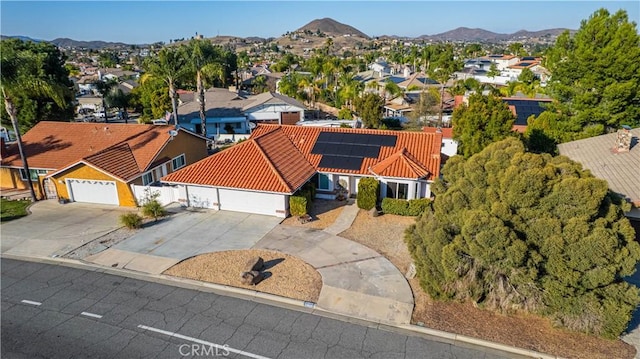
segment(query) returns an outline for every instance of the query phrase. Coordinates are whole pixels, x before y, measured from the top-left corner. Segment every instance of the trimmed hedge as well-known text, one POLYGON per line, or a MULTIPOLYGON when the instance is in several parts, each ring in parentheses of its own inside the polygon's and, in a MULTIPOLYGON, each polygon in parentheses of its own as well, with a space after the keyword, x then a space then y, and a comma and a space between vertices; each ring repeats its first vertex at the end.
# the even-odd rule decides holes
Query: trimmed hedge
POLYGON ((365 177, 360 180, 358 184, 357 200, 357 204, 359 208, 367 210, 374 208, 377 202, 378 198, 379 188, 380 186, 379 181, 374 178, 370 177, 365 177))
POLYGON ((382 211, 386 214, 393 214, 405 216, 419 216, 430 206, 431 200, 428 198, 408 200, 388 198, 384 198, 382 201, 382 211))
POLYGON ((289 201, 290 211, 291 215, 296 216, 302 216, 307 214, 309 202, 306 196, 292 195, 294 196, 290 196, 289 201))

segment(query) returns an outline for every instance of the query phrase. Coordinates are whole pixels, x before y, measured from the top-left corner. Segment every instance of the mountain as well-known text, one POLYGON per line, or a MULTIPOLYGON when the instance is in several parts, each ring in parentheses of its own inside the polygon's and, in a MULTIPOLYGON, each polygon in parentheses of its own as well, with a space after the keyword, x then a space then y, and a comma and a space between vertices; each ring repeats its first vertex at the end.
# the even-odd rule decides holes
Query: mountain
POLYGON ((92 41, 80 41, 67 38, 57 38, 49 42, 59 47, 66 48, 84 48, 91 49, 114 48, 120 48, 130 47, 131 45, 119 42, 92 41))
POLYGON ((325 18, 321 19, 317 19, 310 22, 297 30, 297 32, 303 32, 306 30, 316 33, 319 29, 320 32, 336 36, 348 35, 357 36, 367 39, 369 39, 369 36, 360 31, 353 27, 336 21, 330 18, 325 18))
POLYGON ((517 32, 510 34, 497 33, 482 29, 476 28, 459 27, 453 30, 433 35, 423 35, 419 37, 420 39, 440 41, 494 41, 515 40, 527 38, 548 37, 552 37, 557 36, 568 29, 557 28, 534 31, 521 30, 517 32))
POLYGON ((20 36, 4 35, 0 35, 0 39, 7 39, 14 38, 24 41, 41 42, 45 40, 35 39, 25 36, 20 36))

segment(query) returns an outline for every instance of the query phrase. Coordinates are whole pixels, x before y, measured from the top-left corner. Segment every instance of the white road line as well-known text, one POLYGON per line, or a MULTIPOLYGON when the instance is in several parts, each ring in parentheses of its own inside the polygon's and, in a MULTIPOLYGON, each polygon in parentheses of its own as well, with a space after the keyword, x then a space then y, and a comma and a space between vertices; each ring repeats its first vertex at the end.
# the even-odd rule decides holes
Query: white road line
POLYGON ((82 312, 81 315, 82 315, 90 317, 99 319, 102 318, 102 315, 95 314, 87 312, 82 312))
POLYGON ((221 350, 225 350, 244 356, 256 359, 270 359, 270 358, 256 354, 251 353, 236 349, 226 346, 224 346, 195 338, 164 330, 146 326, 142 325, 138 325, 138 327, 144 330, 152 331, 157 333, 164 334, 169 336, 186 340, 194 342, 200 344, 210 346, 217 348, 221 350))
POLYGON ((37 302, 28 300, 23 300, 20 302, 27 304, 38 306, 40 306, 42 303, 41 302, 37 302))

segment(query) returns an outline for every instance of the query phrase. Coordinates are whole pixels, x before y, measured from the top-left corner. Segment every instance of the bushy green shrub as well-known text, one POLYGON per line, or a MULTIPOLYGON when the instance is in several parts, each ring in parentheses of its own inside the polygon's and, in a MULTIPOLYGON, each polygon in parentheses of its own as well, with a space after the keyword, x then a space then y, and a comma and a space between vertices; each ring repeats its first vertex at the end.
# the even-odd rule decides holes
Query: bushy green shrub
POLYGON ((418 216, 422 214, 430 205, 431 200, 428 198, 407 200, 388 198, 384 198, 382 201, 382 211, 387 214, 393 214, 405 216, 418 216))
POLYGON ((421 198, 419 199, 415 199, 409 200, 407 217, 408 216, 417 216, 421 215, 424 211, 430 208, 431 203, 431 199, 429 198, 421 198))
POLYGON ((316 194, 316 189, 315 185, 312 182, 308 182, 302 187, 300 195, 303 195, 308 198, 308 202, 310 203, 315 200, 316 194))
POLYGON ((383 198, 381 206, 383 213, 388 214, 393 214, 406 216, 408 212, 408 205, 409 205, 408 201, 400 199, 387 198, 383 198))
POLYGON ((521 142, 513 137, 489 145, 466 160, 463 156, 452 156, 442 170, 443 178, 431 188, 436 194, 432 208, 426 210, 406 232, 405 239, 414 261, 421 286, 434 299, 474 302, 485 308, 505 312, 521 310, 549 316, 556 323, 568 328, 616 339, 626 327, 640 301, 640 290, 622 279, 634 273, 640 257, 640 245, 635 239, 635 233, 624 213, 629 207, 625 200, 609 190, 606 181, 595 178, 579 164, 565 157, 528 153, 521 142))
POLYGON ((155 222, 160 217, 167 216, 167 211, 157 200, 153 199, 145 203, 142 207, 142 211, 143 215, 149 217, 154 218, 155 222))
POLYGON ((292 195, 294 196, 290 196, 289 201, 290 213, 294 216, 302 216, 308 213, 308 201, 306 196, 292 195))
POLYGON ((374 178, 369 177, 365 177, 360 180, 358 184, 357 203, 358 207, 362 209, 369 210, 373 208, 376 204, 378 199, 379 187, 380 186, 379 181, 374 178))
POLYGON ((129 229, 137 229, 141 227, 142 222, 142 218, 141 216, 134 212, 131 212, 120 215, 120 223, 129 229))

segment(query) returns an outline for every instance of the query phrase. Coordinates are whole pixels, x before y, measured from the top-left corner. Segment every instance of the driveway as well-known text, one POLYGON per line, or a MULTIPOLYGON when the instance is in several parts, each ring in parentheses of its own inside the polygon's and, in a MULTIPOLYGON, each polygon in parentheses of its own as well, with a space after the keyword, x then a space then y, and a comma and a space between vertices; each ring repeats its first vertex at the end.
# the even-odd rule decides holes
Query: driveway
POLYGON ((158 274, 184 259, 203 253, 250 248, 283 220, 276 217, 228 211, 198 210, 183 210, 168 218, 142 230, 111 248, 84 259, 97 264, 158 274))
POLYGON ((106 234, 120 227, 119 215, 132 209, 114 206, 89 204, 75 202, 62 205, 54 200, 38 201, 30 207, 31 214, 22 218, 3 223, 0 227, 2 238, 0 251, 4 254, 32 257, 48 257, 61 256, 82 245, 106 234))

